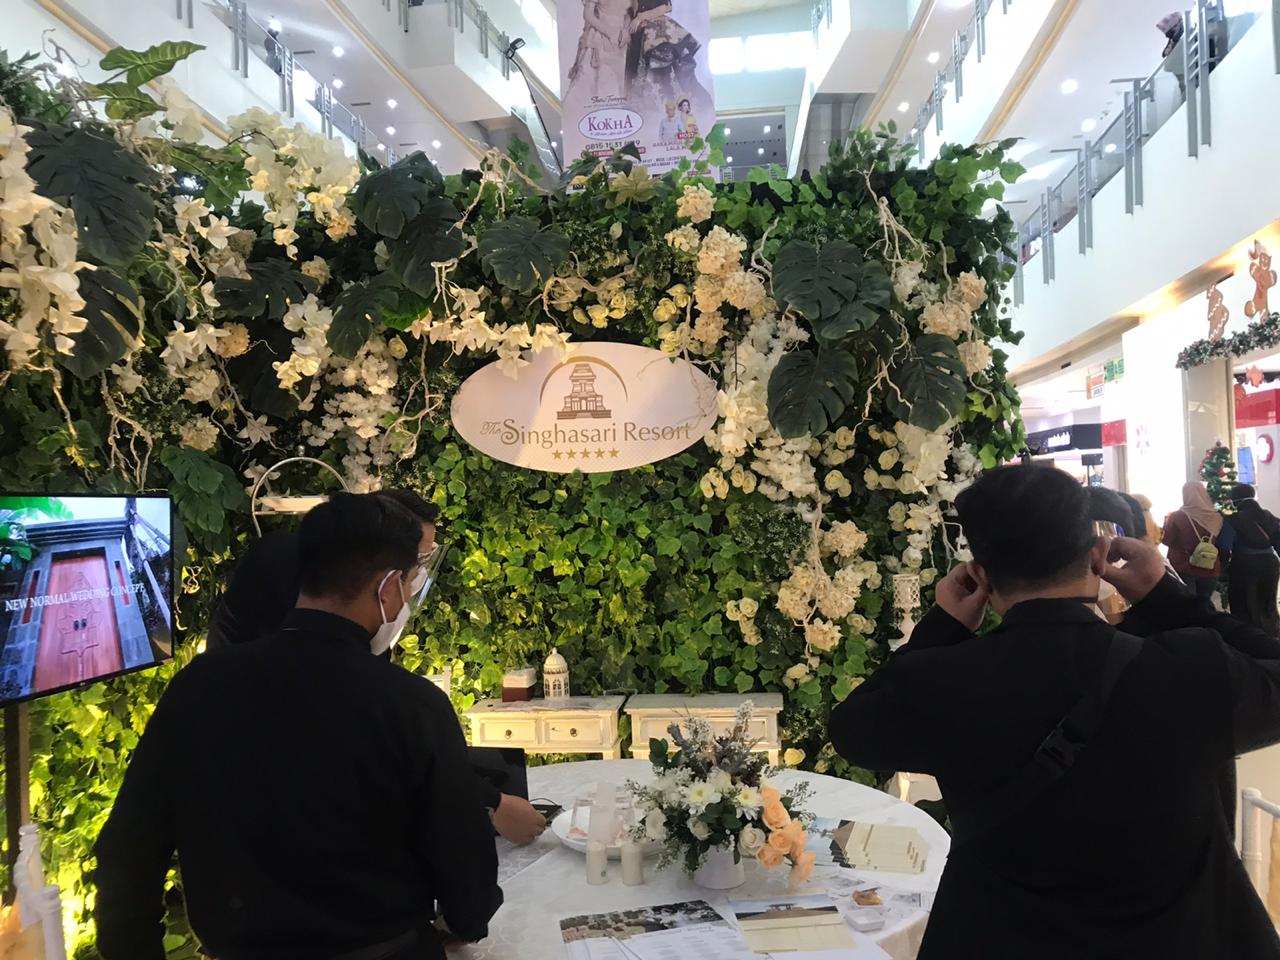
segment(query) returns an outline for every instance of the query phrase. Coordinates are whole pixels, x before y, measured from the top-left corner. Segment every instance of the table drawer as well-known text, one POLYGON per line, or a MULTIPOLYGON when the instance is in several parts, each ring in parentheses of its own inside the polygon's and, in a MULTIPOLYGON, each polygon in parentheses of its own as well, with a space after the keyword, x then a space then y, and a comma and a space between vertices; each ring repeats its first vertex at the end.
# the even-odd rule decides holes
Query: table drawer
POLYGON ((546 725, 546 740, 548 744, 572 746, 578 744, 586 744, 599 746, 604 743, 605 733, 603 721, 597 717, 583 717, 581 718, 549 720, 546 725))
MULTIPOLYGON (((763 749, 767 743, 770 735, 770 726, 767 718, 753 717, 748 726, 748 736, 751 741, 757 741, 757 749, 763 749)), ((716 737, 727 734, 734 728, 735 720, 713 720, 711 725, 716 737)))
POLYGON ((480 745, 493 746, 511 745, 516 746, 534 746, 537 742, 537 720, 530 718, 478 717, 476 722, 475 742, 480 745))

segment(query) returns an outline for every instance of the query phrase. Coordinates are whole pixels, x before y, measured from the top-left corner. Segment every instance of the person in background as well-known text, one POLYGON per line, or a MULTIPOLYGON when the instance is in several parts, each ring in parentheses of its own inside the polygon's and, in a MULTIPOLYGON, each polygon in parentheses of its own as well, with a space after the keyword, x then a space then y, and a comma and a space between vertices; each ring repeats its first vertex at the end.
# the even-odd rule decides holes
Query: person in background
POLYGON ((1217 775, 1235 754, 1280 741, 1280 642, 1200 603, 1167 575, 1158 550, 1137 540, 1096 537, 1087 494, 1071 476, 1052 468, 1011 466, 989 471, 958 497, 957 512, 975 560, 957 567, 937 587, 937 606, 916 626, 909 641, 832 711, 830 740, 844 759, 870 769, 916 771, 937 776, 951 818, 952 842, 918 960, 1132 958, 1278 960, 1280 940, 1232 844, 1217 775), (1091 611, 1104 578, 1123 594, 1152 631, 1140 640, 1126 618, 1123 635, 1091 611), (1000 627, 975 637, 989 606, 1003 618, 1000 627))
POLYGON ((1140 538, 1154 546, 1158 546, 1162 543, 1163 535, 1162 529, 1155 521, 1152 513, 1153 503, 1146 495, 1138 494, 1132 497, 1141 511, 1145 532, 1140 538))
POLYGON ((280 35, 280 29, 269 28, 264 43, 267 63, 276 75, 283 75, 283 58, 282 45, 279 39, 280 35))
POLYGON ((431 684, 382 658, 426 587, 435 531, 386 497, 339 493, 306 515, 298 532, 300 590, 295 608, 276 635, 196 658, 169 683, 133 756, 113 810, 96 843, 98 948, 105 960, 164 960, 166 876, 177 852, 188 918, 206 953, 222 960, 441 960, 446 956, 434 926, 436 901, 452 934, 467 941, 481 940, 502 900, 491 828, 476 793, 462 730, 448 698, 431 684))
MULTIPOLYGON (((1094 524, 1094 531, 1097 536, 1110 539, 1135 535, 1134 525, 1136 521, 1133 508, 1121 493, 1102 487, 1091 487, 1086 489, 1090 508, 1090 517, 1094 524)), ((1102 581, 1095 609, 1099 615, 1110 623, 1118 623, 1130 606, 1111 584, 1102 581)))
MULTIPOLYGON (((214 607, 206 646, 211 652, 237 644, 253 642, 275 634, 295 605, 299 588, 298 532, 293 530, 271 531, 254 542, 232 571, 227 590, 214 607)), ((499 835, 518 845, 529 845, 546 830, 546 819, 524 798, 504 793, 483 777, 477 777, 476 787, 499 835)), ((435 526, 439 509, 411 490, 392 488, 375 492, 370 496, 383 497, 412 513, 421 522, 435 526)))
POLYGON ((1256 490, 1252 485, 1240 483, 1231 490, 1231 497, 1235 512, 1225 518, 1219 545, 1228 562, 1228 597, 1231 614, 1238 619, 1251 623, 1273 636, 1280 637, 1280 611, 1277 607, 1277 592, 1280 587, 1280 558, 1276 550, 1280 543, 1280 519, 1262 507, 1256 498, 1256 490))
POLYGON ((1188 481, 1183 488, 1183 505, 1166 519, 1163 531, 1163 542, 1167 548, 1170 563, 1181 579, 1188 584, 1201 599, 1211 599, 1218 589, 1222 573, 1221 559, 1217 552, 1216 541, 1223 528, 1223 517, 1214 506, 1202 481, 1188 481))

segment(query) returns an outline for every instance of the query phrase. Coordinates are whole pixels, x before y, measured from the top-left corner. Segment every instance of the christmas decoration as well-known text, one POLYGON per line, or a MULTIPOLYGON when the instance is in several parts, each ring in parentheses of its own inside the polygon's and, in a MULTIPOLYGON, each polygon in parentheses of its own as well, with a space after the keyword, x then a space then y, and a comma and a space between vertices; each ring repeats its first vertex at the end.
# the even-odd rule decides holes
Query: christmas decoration
POLYGON ((1231 336, 1218 340, 1202 339, 1191 344, 1180 353, 1176 364, 1178 368, 1186 370, 1205 364, 1215 359, 1242 356, 1258 349, 1280 346, 1280 314, 1271 313, 1254 322, 1244 330, 1231 336))
POLYGON ((1256 286, 1254 297, 1244 306, 1245 315, 1250 318, 1256 316, 1265 317, 1269 314, 1268 303, 1268 290, 1277 283, 1277 272, 1271 268, 1271 256, 1265 247, 1256 239, 1249 253, 1250 262, 1250 276, 1255 280, 1256 286))
POLYGON ((1209 341, 1220 341, 1223 337, 1230 313, 1224 302, 1224 296, 1218 289, 1217 284, 1213 283, 1209 287, 1207 293, 1208 300, 1209 341))
POLYGON ((1208 452, 1201 466, 1201 476, 1205 482, 1211 499, 1218 510, 1224 513, 1232 513, 1232 504, 1230 498, 1230 492, 1237 479, 1237 471, 1229 448, 1220 443, 1216 443, 1208 452))

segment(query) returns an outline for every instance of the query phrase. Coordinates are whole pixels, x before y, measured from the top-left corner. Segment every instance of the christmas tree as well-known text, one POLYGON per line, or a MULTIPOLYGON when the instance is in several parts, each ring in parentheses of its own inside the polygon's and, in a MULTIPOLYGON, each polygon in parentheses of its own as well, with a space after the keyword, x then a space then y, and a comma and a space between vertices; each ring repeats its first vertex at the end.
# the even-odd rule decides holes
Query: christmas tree
POLYGON ((1215 443, 1214 447, 1208 451, 1201 467, 1201 475, 1205 482, 1211 499, 1219 511, 1229 514, 1233 509, 1230 497, 1231 488, 1236 484, 1237 474, 1235 464, 1232 458, 1230 449, 1220 443, 1215 443))

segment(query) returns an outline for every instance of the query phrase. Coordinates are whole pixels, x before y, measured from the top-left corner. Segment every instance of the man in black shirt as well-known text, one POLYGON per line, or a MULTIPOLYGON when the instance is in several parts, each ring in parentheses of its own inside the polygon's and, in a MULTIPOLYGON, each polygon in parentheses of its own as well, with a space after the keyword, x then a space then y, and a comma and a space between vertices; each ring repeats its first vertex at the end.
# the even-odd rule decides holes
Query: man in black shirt
POLYGON ((300 591, 296 607, 276 636, 198 657, 170 683, 136 751, 113 811, 97 842, 98 946, 105 960, 163 960, 163 881, 177 851, 189 919, 206 952, 222 960, 437 960, 445 955, 433 927, 436 901, 451 932, 466 940, 480 940, 501 900, 491 828, 475 789, 460 725, 448 699, 430 683, 377 656, 405 619, 433 547, 434 529, 384 498, 338 494, 306 516, 299 531, 300 591))
POLYGON ((879 770, 908 770, 936 775, 953 822, 953 841, 919 960, 1131 958, 1253 960, 1280 959, 1280 942, 1232 846, 1217 775, 1233 756, 1280 740, 1280 641, 1202 606, 1166 573, 1158 550, 1137 540, 1096 537, 1085 492, 1069 475, 1039 465, 989 471, 958 499, 958 513, 975 560, 956 569, 938 586, 937 605, 914 630, 909 642, 833 711, 830 733, 836 749, 853 763, 879 770), (1103 577, 1135 606, 1120 629, 1146 638, 1126 637, 1092 611, 1103 577), (989 604, 1004 620, 997 629, 975 637, 989 604))
MULTIPOLYGON (((208 650, 215 650, 234 644, 247 643, 276 634, 297 599, 299 574, 298 533, 292 530, 271 531, 252 544, 233 570, 225 593, 214 607, 207 640, 208 650)), ((503 793, 488 779, 478 777, 477 786, 483 806, 489 811, 496 831, 507 840, 518 845, 529 845, 546 830, 546 819, 523 797, 503 793)), ((439 509, 411 490, 391 488, 379 491, 371 495, 386 498, 415 515, 421 523, 434 525, 439 509)))

